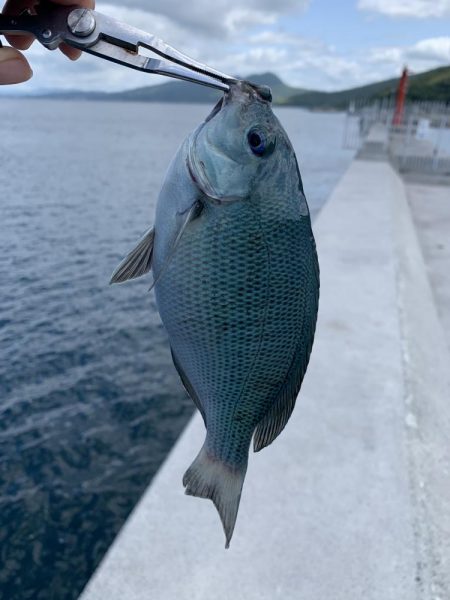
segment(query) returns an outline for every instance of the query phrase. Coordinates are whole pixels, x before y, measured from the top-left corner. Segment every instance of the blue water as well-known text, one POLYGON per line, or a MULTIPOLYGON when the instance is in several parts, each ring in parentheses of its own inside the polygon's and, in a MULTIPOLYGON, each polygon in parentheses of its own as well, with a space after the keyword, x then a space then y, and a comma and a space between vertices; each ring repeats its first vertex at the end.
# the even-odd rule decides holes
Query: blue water
MULTIPOLYGON (((107 283, 114 267, 151 223, 154 203, 170 158, 185 135, 203 119, 209 110, 208 106, 45 101, 41 100, 2 100, 0 104, 0 493, 0 599, 75 599, 191 415, 193 407, 183 390, 171 362, 167 342, 147 280, 111 287, 107 283)), ((316 214, 350 161, 352 153, 342 150, 343 115, 321 114, 288 108, 277 111, 295 146, 311 210, 316 214)))

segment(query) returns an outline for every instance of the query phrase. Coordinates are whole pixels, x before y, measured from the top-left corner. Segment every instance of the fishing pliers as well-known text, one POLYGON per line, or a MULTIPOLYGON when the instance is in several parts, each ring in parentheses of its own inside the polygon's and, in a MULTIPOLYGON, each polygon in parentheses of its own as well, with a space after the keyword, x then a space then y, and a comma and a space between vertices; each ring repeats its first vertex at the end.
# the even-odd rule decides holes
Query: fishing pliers
POLYGON ((62 43, 110 61, 144 72, 157 74, 197 83, 224 91, 228 91, 230 85, 235 79, 185 55, 155 36, 123 23, 96 11, 75 6, 69 7, 46 2, 38 5, 34 15, 27 11, 17 16, 0 14, 0 34, 30 33, 48 50, 54 50, 62 43), (143 49, 150 50, 155 56, 144 55, 143 49))

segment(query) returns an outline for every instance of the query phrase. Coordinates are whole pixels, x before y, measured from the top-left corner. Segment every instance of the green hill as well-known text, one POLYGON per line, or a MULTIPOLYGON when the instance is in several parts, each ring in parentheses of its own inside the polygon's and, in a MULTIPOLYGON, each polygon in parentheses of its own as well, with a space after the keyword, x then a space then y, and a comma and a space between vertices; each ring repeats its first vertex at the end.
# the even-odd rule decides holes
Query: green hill
POLYGON ((248 80, 253 83, 260 85, 267 85, 272 89, 273 102, 276 104, 284 104, 288 99, 294 95, 300 96, 308 91, 307 89, 293 87, 286 84, 277 76, 272 73, 269 72, 261 74, 249 75, 248 80))
POLYGON ((432 100, 450 103, 450 67, 442 67, 428 72, 413 75, 410 79, 410 83, 408 93, 409 100, 432 100))
MULTIPOLYGON (((365 100, 371 101, 395 96, 399 81, 399 77, 367 85, 336 92, 326 92, 312 91, 292 95, 285 103, 291 105, 301 106, 307 108, 341 110, 347 108, 350 101, 365 100)), ((407 99, 413 101, 426 100, 450 102, 450 67, 441 67, 427 72, 411 75, 409 81, 407 99)))
MULTIPOLYGON (((62 99, 76 99, 116 101, 158 102, 203 103, 214 104, 219 99, 221 92, 217 90, 185 81, 170 80, 166 83, 113 93, 99 92, 85 92, 73 90, 62 92, 46 93, 41 95, 62 99)), ((261 74, 249 75, 248 80, 259 85, 267 85, 271 87, 274 104, 284 104, 294 95, 301 95, 305 90, 287 85, 275 74, 269 72, 261 74)))
POLYGON ((108 94, 108 100, 115 100, 153 102, 173 102, 196 103, 207 103, 211 104, 216 103, 221 94, 220 91, 210 88, 189 82, 182 82, 171 80, 169 82, 157 85, 143 87, 126 91, 108 94))

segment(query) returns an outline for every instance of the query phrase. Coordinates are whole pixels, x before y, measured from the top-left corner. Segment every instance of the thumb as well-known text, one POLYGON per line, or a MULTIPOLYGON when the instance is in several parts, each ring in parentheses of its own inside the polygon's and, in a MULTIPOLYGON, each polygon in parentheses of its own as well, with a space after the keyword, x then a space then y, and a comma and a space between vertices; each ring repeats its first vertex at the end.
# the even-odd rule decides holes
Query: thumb
POLYGON ((32 71, 25 57, 16 49, 9 47, 0 47, 0 84, 12 84, 26 81, 32 77, 32 71))

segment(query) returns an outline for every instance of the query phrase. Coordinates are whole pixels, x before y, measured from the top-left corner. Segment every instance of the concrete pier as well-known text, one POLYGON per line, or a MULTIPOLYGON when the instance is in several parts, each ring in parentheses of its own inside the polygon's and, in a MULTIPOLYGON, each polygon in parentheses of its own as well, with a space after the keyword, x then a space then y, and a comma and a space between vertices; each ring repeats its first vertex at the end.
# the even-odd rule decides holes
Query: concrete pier
MULTIPOLYGON (((251 457, 231 549, 224 551, 224 537, 217 513, 210 501, 184 496, 180 479, 203 443, 204 429, 200 416, 194 417, 132 514, 81 596, 82 600, 236 600, 326 600, 449 600, 450 588, 450 355, 408 202, 406 186, 387 162, 358 160, 352 164, 318 218, 315 228, 321 271, 321 297, 318 328, 311 363, 293 415, 284 432, 270 447, 251 457)), ((426 191, 415 190, 412 203, 426 202, 426 191)))
POLYGON ((450 348, 450 187, 437 185, 429 186, 421 184, 408 184, 406 188, 408 200, 420 243, 439 316, 444 329, 448 345, 450 348))

